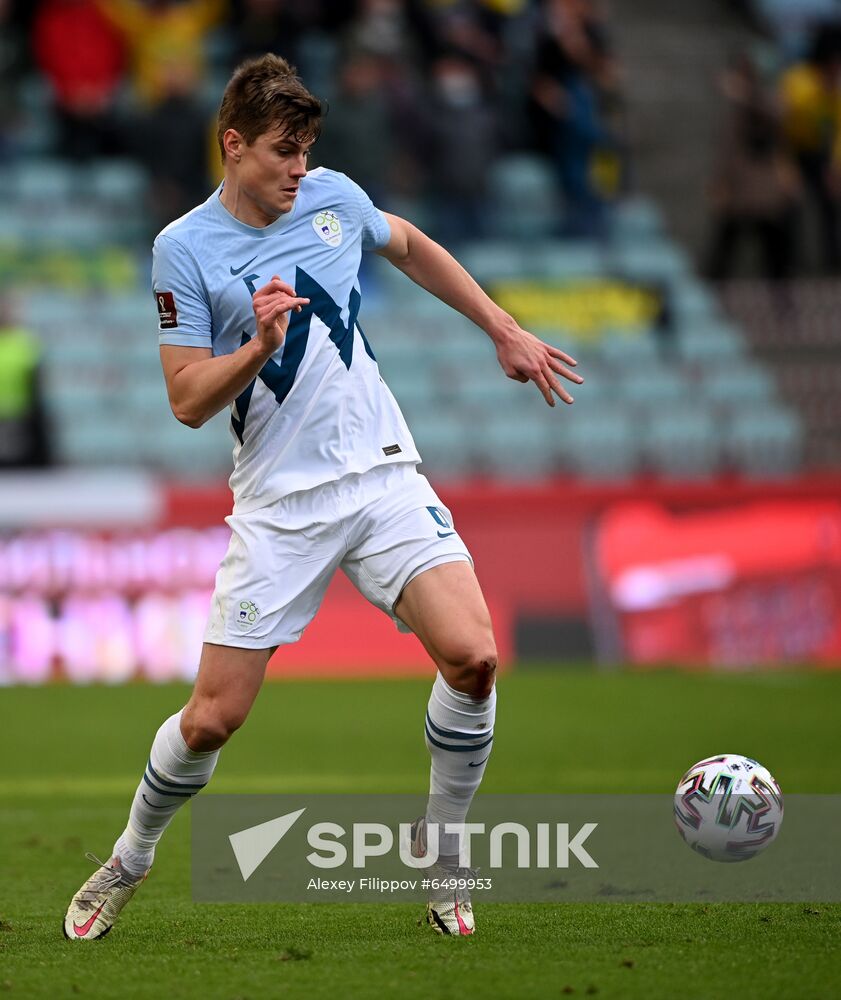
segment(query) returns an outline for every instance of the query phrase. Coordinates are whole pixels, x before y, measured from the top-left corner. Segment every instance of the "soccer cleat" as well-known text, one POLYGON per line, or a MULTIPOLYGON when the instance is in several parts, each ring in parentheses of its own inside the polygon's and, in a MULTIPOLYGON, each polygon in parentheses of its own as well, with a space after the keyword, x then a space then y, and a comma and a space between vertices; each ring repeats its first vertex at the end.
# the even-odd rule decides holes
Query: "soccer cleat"
POLYGON ((131 899, 139 885, 148 876, 148 871, 136 878, 129 877, 123 870, 119 857, 113 856, 108 863, 103 863, 95 855, 88 853, 86 857, 100 866, 72 898, 63 923, 64 936, 70 940, 92 940, 100 938, 108 933, 125 905, 131 899))
MULTIPOLYGON (((451 936, 472 935, 476 929, 468 883, 477 876, 475 870, 437 861, 424 870, 424 877, 431 881, 425 921, 439 934, 451 936)), ((411 827, 412 844, 411 851, 414 857, 423 857, 426 853, 426 820, 421 816, 411 827)))

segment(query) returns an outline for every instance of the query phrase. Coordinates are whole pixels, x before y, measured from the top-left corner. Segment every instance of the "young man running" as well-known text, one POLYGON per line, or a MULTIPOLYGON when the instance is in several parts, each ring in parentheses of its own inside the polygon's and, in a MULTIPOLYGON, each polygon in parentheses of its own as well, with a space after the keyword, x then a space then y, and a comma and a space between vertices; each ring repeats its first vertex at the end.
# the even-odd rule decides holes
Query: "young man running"
MULTIPOLYGON (((475 322, 493 340, 503 372, 514 380, 535 382, 549 405, 573 400, 556 376, 580 382, 571 358, 525 331, 490 299, 449 254, 408 222, 377 210, 363 191, 343 174, 322 168, 307 172, 307 155, 320 130, 322 107, 280 57, 269 55, 241 64, 224 90, 217 131, 226 173, 223 184, 207 201, 163 230, 154 244, 153 288, 159 312, 161 359, 173 413, 183 423, 195 428, 229 405, 234 444, 232 538, 217 578, 197 679, 188 703, 159 728, 124 830, 109 858, 72 898, 63 929, 72 940, 93 940, 106 934, 151 867, 157 842, 178 809, 209 782, 222 747, 245 720, 263 681, 267 661, 277 647, 297 640, 313 617, 334 572, 341 567, 366 598, 419 638, 438 668, 427 710, 426 741, 432 759, 427 823, 463 823, 483 775, 494 736, 496 651, 491 622, 470 558, 446 509, 415 465, 421 461, 398 405, 381 379, 372 350, 356 322, 361 298, 357 279, 362 251, 377 251, 421 286, 475 322)), ((434 893, 427 910, 427 919, 441 934, 471 934, 475 923, 466 891, 434 893)), ((441 834, 438 862, 446 875, 458 870, 458 835, 441 834)))

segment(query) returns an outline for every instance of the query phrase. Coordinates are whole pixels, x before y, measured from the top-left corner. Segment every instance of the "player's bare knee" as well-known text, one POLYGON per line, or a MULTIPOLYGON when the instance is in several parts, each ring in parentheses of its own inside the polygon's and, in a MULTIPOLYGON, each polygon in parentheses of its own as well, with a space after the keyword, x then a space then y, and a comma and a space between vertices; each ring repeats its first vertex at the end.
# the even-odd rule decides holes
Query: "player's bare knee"
POLYGON ((247 713, 213 703, 209 705, 200 704, 194 707, 188 706, 182 717, 182 726, 184 738, 188 746, 196 752, 206 752, 218 749, 226 743, 230 737, 244 722, 247 713))
POLYGON ((445 671, 445 678, 452 687, 477 699, 484 699, 489 697, 494 685, 497 665, 497 651, 491 643, 466 648, 460 655, 449 655, 445 671))
POLYGON ((487 699, 494 688, 497 664, 497 655, 495 650, 480 658, 475 664, 472 677, 472 689, 469 693, 477 699, 487 699))

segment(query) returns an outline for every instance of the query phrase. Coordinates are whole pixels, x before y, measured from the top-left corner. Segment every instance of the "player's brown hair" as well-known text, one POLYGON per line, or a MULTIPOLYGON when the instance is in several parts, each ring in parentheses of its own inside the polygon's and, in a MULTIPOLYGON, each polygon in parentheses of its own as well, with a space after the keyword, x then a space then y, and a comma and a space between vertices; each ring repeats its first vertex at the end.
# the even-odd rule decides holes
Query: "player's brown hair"
POLYGON ((217 137, 223 161, 225 157, 223 138, 227 129, 236 129, 250 146, 259 136, 281 125, 285 133, 301 143, 313 141, 318 137, 325 108, 321 101, 308 91, 298 76, 295 68, 279 56, 268 53, 262 56, 245 60, 234 71, 225 89, 218 116, 217 137))

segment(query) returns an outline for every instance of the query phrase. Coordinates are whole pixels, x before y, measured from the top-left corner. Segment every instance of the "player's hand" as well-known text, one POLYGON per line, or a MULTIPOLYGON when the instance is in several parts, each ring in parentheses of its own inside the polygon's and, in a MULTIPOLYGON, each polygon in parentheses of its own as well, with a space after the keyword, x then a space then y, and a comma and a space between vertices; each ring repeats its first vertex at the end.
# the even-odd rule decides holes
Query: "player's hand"
POLYGON ((573 402, 573 397, 559 380, 558 376, 577 384, 583 383, 583 378, 568 367, 578 364, 575 360, 560 349, 545 343, 532 334, 518 327, 511 335, 497 344, 497 356, 502 369, 508 377, 524 383, 534 381, 548 405, 555 406, 555 395, 569 405, 573 402))
POLYGON ((277 276, 273 276, 272 280, 253 295, 252 301, 257 327, 257 338, 272 354, 283 345, 289 323, 289 315, 291 311, 300 312, 302 307, 310 302, 309 298, 297 297, 293 288, 277 276))

